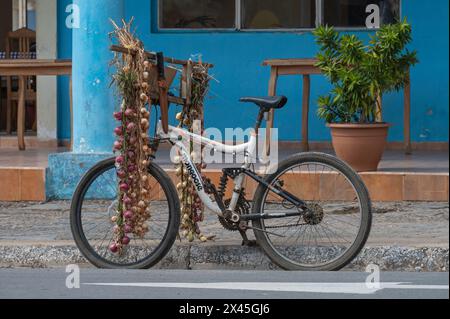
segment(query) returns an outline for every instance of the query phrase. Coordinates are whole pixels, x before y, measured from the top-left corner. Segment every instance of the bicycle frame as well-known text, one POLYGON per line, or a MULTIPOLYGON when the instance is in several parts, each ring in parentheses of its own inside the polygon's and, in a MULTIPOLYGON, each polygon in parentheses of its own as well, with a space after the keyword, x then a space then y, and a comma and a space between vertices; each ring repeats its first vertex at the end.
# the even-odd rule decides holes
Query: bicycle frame
MULTIPOLYGON (((218 215, 223 217, 223 213, 218 204, 211 199, 205 191, 205 187, 203 179, 194 162, 189 151, 184 144, 185 141, 191 141, 195 144, 213 148, 214 150, 223 154, 244 154, 244 163, 242 167, 243 171, 249 169, 252 163, 251 160, 256 158, 257 144, 257 134, 252 132, 249 142, 235 146, 223 144, 204 137, 176 127, 170 126, 167 134, 164 132, 161 121, 158 123, 157 138, 168 140, 180 151, 180 158, 188 171, 196 189, 196 191, 206 207, 218 215)), ((233 213, 236 208, 245 178, 245 173, 241 173, 234 181, 234 191, 229 208, 233 213)))

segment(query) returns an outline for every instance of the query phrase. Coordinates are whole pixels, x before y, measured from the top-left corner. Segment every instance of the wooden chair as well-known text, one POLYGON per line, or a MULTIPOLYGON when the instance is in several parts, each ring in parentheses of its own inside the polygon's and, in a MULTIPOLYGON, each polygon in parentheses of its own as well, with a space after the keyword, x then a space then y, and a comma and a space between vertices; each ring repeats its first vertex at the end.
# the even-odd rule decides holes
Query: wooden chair
MULTIPOLYGON (((36 51, 36 32, 27 28, 23 28, 8 33, 6 41, 6 59, 31 59, 31 53, 36 51)), ((17 77, 7 77, 7 93, 6 116, 6 130, 7 134, 11 134, 13 126, 13 118, 17 118, 17 106, 19 98, 17 87, 13 82, 17 82, 17 77), (16 107, 13 110, 13 101, 16 107)), ((36 108, 37 95, 32 83, 36 84, 36 77, 27 77, 26 82, 26 89, 25 98, 26 102, 34 102, 34 108, 36 108)), ((33 130, 36 130, 36 118, 33 124, 33 130)))

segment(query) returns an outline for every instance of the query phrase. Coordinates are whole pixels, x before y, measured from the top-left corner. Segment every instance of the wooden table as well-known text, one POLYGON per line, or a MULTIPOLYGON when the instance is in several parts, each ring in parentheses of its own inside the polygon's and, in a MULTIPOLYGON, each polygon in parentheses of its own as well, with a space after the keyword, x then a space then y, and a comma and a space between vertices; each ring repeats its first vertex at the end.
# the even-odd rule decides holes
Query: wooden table
MULTIPOLYGON (((275 96, 276 94, 278 77, 285 75, 299 75, 303 76, 302 118, 302 147, 303 151, 309 151, 309 122, 310 100, 310 91, 311 85, 310 76, 313 75, 322 73, 320 69, 315 66, 317 59, 271 59, 263 62, 263 66, 271 66, 271 72, 269 84, 269 96, 275 96)), ((406 154, 412 154, 412 149, 411 143, 410 112, 411 109, 410 104, 410 83, 404 89, 404 147, 406 154)), ((272 129, 274 125, 275 110, 272 110, 269 115, 267 126, 266 145, 266 149, 268 156, 270 153, 270 143, 272 135, 272 129)), ((379 110, 380 116, 383 110, 379 110)), ((382 120, 381 116, 378 120, 382 120)))
POLYGON ((5 59, 0 61, 0 76, 19 76, 19 95, 17 121, 17 125, 18 145, 20 150, 26 150, 24 135, 25 135, 25 97, 26 77, 31 76, 50 76, 69 75, 70 79, 69 84, 70 104, 71 118, 72 116, 72 62, 69 60, 49 60, 45 59, 23 60, 25 59, 17 60, 5 59))

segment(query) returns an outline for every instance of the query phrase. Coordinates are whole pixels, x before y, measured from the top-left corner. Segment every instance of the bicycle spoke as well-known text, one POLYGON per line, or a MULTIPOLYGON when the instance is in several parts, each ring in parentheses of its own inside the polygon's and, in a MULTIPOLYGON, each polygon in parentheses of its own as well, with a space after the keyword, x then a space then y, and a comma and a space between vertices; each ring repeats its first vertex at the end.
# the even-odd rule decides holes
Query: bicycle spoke
MULTIPOLYGON (((308 208, 299 216, 262 220, 265 229, 270 230, 284 228, 279 233, 285 237, 282 241, 271 234, 264 234, 268 241, 273 243, 279 256, 290 263, 310 267, 329 264, 338 259, 352 246, 357 237, 361 222, 361 204, 355 189, 345 175, 331 166, 320 163, 306 162, 291 166, 274 179, 273 185, 282 184, 282 189, 305 201, 308 208), (297 253, 293 253, 298 249, 302 250, 297 253)), ((297 212, 296 207, 290 207, 278 194, 266 189, 261 214, 273 214, 278 213, 289 214, 297 212)))
POLYGON ((156 246, 162 242, 168 232, 170 207, 165 192, 157 180, 154 178, 149 181, 150 189, 147 199, 151 202, 149 206, 151 213, 151 217, 147 222, 149 230, 144 237, 137 237, 133 234, 128 235, 131 239, 129 244, 123 247, 122 253, 114 254, 110 252, 110 246, 114 241, 115 235, 111 217, 117 214, 117 185, 114 179, 116 167, 112 164, 109 169, 97 174, 86 188, 80 207, 82 233, 86 239, 89 249, 94 252, 106 262, 112 265, 125 266, 139 263, 151 257, 154 252, 153 243, 156 246))

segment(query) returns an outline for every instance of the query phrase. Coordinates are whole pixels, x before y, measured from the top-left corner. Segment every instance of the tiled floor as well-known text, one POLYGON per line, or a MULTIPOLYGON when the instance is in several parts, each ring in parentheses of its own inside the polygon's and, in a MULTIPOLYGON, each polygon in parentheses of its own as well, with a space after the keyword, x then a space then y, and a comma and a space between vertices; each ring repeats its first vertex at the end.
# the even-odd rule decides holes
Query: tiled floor
POLYGON ((449 173, 449 155, 447 151, 417 151, 410 155, 406 155, 401 151, 387 151, 384 156, 383 160, 380 165, 380 171, 391 172, 438 173, 449 173))
POLYGON ((46 168, 48 163, 48 155, 53 153, 64 152, 68 150, 64 148, 53 149, 49 148, 43 149, 29 149, 25 151, 21 152, 14 148, 9 149, 9 148, 4 149, 0 148, 0 168, 46 168))
MULTIPOLYGON (((449 173, 449 156, 448 152, 440 151, 416 151, 411 155, 407 155, 402 151, 386 151, 379 168, 379 172, 392 173, 449 173)), ((172 165, 169 158, 169 151, 165 150, 161 150, 157 157, 157 162, 165 167, 171 167, 172 165)), ((281 149, 279 152, 279 160, 299 152, 294 149, 281 149)), ((218 169, 224 166, 212 164, 207 167, 211 169, 218 169)), ((332 153, 332 151, 327 150, 326 153, 332 153)))
MULTIPOLYGON (((383 159, 380 165, 380 172, 409 173, 449 173, 449 156, 448 152, 440 151, 416 151, 411 155, 406 155, 401 151, 386 151, 383 159)), ((46 168, 48 161, 48 155, 52 153, 66 152, 67 148, 50 149, 52 148, 40 149, 31 149, 21 152, 16 149, 0 149, 0 168, 25 168, 46 168)), ((157 157, 157 163, 168 168, 172 166, 169 157, 169 150, 161 149, 157 157)), ((282 149, 279 153, 279 158, 282 159, 297 152, 292 149, 282 149)), ((221 165, 209 165, 210 169, 220 168, 221 165)))

